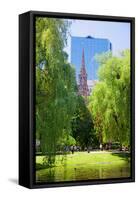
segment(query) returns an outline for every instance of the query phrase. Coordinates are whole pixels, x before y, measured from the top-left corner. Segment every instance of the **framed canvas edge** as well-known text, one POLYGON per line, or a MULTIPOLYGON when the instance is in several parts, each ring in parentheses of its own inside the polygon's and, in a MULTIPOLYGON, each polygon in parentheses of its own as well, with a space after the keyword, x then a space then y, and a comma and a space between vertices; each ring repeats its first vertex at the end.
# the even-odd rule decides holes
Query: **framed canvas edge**
POLYGON ((39 188, 60 187, 73 186, 94 185, 104 184, 123 183, 135 182, 135 18, 133 17, 110 16, 102 15, 93 15, 85 14, 67 13, 49 12, 37 11, 29 11, 30 17, 30 34, 29 39, 30 37, 30 45, 29 43, 30 49, 30 58, 29 63, 30 69, 29 67, 30 72, 29 81, 29 89, 30 93, 29 110, 30 115, 29 119, 30 125, 29 127, 30 131, 29 138, 30 160, 30 183, 27 187, 32 189, 39 188), (34 25, 34 20, 36 16, 54 17, 65 18, 70 18, 94 20, 111 21, 115 21, 130 22, 131 24, 131 110, 132 115, 131 118, 131 124, 133 125, 131 128, 132 135, 131 140, 132 147, 131 154, 132 158, 131 165, 131 177, 127 178, 106 179, 82 181, 76 181, 52 183, 35 183, 35 166, 34 168, 35 160, 35 135, 34 129, 35 125, 34 123, 35 117, 34 119, 35 113, 35 103, 34 105, 35 91, 34 87, 35 85, 35 75, 34 68, 31 66, 34 66, 35 62, 34 51, 35 44, 34 25))

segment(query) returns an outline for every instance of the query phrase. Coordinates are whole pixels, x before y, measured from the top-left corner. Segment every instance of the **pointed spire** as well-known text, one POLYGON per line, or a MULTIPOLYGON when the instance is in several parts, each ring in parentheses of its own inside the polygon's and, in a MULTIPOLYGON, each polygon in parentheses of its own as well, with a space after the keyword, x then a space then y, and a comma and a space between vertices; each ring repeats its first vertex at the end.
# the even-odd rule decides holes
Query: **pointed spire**
POLYGON ((82 68, 85 68, 85 60, 84 53, 84 49, 83 47, 82 54, 82 68))
POLYGON ((88 96, 88 90, 87 79, 87 75, 85 65, 84 48, 83 47, 82 54, 82 60, 80 72, 79 77, 79 94, 86 97, 88 96))

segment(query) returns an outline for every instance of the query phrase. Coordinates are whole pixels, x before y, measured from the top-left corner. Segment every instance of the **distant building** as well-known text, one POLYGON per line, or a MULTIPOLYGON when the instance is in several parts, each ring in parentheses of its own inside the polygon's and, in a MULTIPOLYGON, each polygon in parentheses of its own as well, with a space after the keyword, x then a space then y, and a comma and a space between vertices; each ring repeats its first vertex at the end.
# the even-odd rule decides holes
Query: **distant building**
POLYGON ((85 65, 84 48, 82 52, 82 60, 81 58, 82 61, 80 71, 78 85, 79 95, 81 95, 85 97, 87 97, 89 95, 89 91, 87 83, 87 75, 85 65))
POLYGON ((81 68, 81 64, 82 52, 84 48, 85 56, 85 65, 87 73, 87 79, 90 80, 98 80, 97 73, 99 66, 99 64, 95 61, 94 57, 96 54, 100 54, 104 52, 110 51, 112 50, 112 46, 111 42, 107 39, 96 38, 89 36, 86 37, 72 37, 71 40, 71 63, 75 66, 77 82, 79 81, 78 74, 79 76, 81 68))
POLYGON ((88 89, 89 91, 89 96, 93 90, 94 87, 98 81, 96 80, 87 80, 88 89))

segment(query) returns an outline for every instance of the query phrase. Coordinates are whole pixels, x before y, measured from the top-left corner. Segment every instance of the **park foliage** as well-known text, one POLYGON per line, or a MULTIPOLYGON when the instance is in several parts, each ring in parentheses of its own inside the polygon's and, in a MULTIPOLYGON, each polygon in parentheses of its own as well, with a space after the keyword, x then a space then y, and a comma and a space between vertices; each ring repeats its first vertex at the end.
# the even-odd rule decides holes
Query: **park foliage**
POLYGON ((58 150, 63 150, 65 146, 77 145, 82 147, 82 149, 89 146, 99 146, 100 143, 107 142, 120 142, 121 145, 130 146, 130 87, 130 54, 129 50, 122 52, 120 56, 113 56, 110 52, 96 57, 97 60, 100 64, 99 77, 99 81, 95 86, 90 96, 87 100, 83 97, 78 95, 75 72, 75 68, 68 62, 68 56, 64 49, 67 44, 67 38, 69 33, 70 23, 66 20, 61 19, 43 18, 36 18, 36 137, 40 142, 40 149, 43 155, 47 155, 49 166, 55 162, 55 156, 58 150))
POLYGON ((130 135, 131 131, 130 120, 130 110, 131 112, 130 103, 131 98, 130 83, 130 50, 126 50, 121 52, 119 56, 114 56, 110 53, 103 54, 95 57, 100 62, 99 74, 99 81, 96 85, 89 99, 89 109, 93 117, 95 130, 99 136, 101 142, 120 142, 121 145, 130 146, 130 135))

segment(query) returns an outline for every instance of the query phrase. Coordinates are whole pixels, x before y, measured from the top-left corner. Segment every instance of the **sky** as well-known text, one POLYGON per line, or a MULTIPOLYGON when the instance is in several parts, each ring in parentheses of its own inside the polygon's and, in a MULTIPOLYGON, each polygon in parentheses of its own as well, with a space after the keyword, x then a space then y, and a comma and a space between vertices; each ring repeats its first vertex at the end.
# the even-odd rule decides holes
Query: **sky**
POLYGON ((70 35, 68 38, 68 44, 65 50, 68 54, 69 56, 69 60, 70 62, 71 46, 71 36, 78 36, 85 37, 89 35, 96 38, 104 38, 109 39, 112 44, 112 51, 114 55, 118 55, 119 52, 125 49, 130 49, 130 23, 126 22, 116 22, 102 21, 98 21, 92 20, 94 21, 86 20, 68 20, 72 22, 70 29, 70 35))

